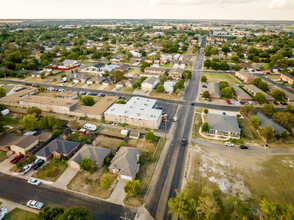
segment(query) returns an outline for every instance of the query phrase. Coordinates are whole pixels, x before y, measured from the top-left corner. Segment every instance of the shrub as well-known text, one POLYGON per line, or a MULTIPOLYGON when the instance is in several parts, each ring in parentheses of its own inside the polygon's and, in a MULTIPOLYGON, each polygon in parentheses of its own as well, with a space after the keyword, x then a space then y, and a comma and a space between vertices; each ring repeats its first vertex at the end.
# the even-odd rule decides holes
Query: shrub
POLYGON ((80 163, 81 170, 82 169, 88 171, 92 168, 92 163, 93 165, 92 161, 88 158, 83 158, 80 163))
POLYGON ((103 188, 109 188, 111 184, 110 179, 110 178, 109 174, 104 174, 100 180, 100 183, 103 188))
POLYGON ((204 132, 208 132, 209 130, 209 124, 206 122, 204 122, 201 127, 202 131, 204 132))
POLYGON ((155 137, 154 133, 150 131, 148 131, 145 135, 145 139, 146 141, 150 141, 150 142, 154 141, 155 137))
POLYGON ((203 112, 206 114, 208 114, 209 110, 208 112, 208 109, 204 109, 203 112))

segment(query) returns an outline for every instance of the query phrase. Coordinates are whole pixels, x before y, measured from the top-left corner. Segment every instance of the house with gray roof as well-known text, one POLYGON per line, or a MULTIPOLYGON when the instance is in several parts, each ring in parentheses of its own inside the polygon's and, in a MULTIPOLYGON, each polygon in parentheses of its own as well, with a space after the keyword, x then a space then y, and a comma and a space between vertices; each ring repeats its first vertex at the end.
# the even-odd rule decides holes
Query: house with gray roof
POLYGON ((226 136, 240 137, 241 131, 236 116, 232 116, 220 114, 216 114, 208 113, 207 116, 207 122, 209 125, 209 133, 226 136))
POLYGON ((80 169, 80 164, 82 159, 86 158, 90 159, 93 163, 93 165, 100 168, 104 165, 104 161, 106 157, 110 155, 111 151, 111 149, 93 146, 91 145, 85 144, 68 162, 69 167, 74 167, 72 168, 80 169))
POLYGON ((141 150, 136 148, 126 147, 120 147, 113 159, 112 158, 111 163, 109 167, 109 172, 113 173, 118 174, 121 179, 130 180, 134 180, 139 169, 140 164, 139 163, 139 157, 141 153, 141 150))
POLYGON ((266 126, 270 126, 270 127, 274 128, 275 132, 275 134, 279 134, 286 130, 289 135, 289 132, 284 128, 278 124, 273 120, 269 118, 265 115, 262 114, 258 112, 257 114, 256 112, 256 116, 260 119, 259 127, 262 128, 266 126))
POLYGON ((209 83, 208 84, 208 90, 210 95, 210 99, 221 99, 220 90, 219 83, 217 82, 211 82, 209 83))
POLYGON ((69 158, 73 156, 73 155, 79 148, 79 143, 77 142, 68 141, 60 139, 55 139, 47 145, 36 153, 35 156, 46 161, 48 161, 54 156, 58 156, 56 157, 61 158, 64 156, 69 158))

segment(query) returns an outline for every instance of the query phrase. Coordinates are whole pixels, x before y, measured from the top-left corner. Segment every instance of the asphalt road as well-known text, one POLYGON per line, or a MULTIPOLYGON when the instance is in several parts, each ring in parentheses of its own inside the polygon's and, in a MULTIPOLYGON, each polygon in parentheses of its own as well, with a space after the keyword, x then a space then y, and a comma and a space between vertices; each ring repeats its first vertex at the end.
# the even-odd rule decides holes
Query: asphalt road
MULTIPOLYGON (((167 203, 168 199, 175 196, 175 190, 180 188, 182 177, 184 173, 184 167, 187 150, 187 146, 181 146, 181 140, 184 139, 189 140, 190 131, 192 127, 193 118, 194 114, 194 106, 190 105, 182 105, 179 111, 178 115, 178 119, 175 130, 176 131, 173 135, 173 138, 170 145, 160 173, 159 178, 154 187, 154 191, 147 200, 145 207, 155 219, 171 219, 171 215, 168 214, 168 210, 167 203)), ((200 72, 202 66, 204 54, 203 54, 206 43, 206 37, 204 37, 196 60, 193 67, 192 76, 184 94, 184 102, 195 101, 198 90, 200 77, 201 73, 200 72)))
POLYGON ((291 93, 294 93, 294 90, 278 83, 268 78, 267 79, 264 75, 258 74, 256 74, 254 75, 259 77, 266 82, 276 86, 281 89, 285 90, 291 93))
POLYGON ((80 207, 85 206, 90 212, 91 219, 119 219, 123 211, 130 212, 130 211, 119 205, 114 204, 106 202, 74 193, 68 192, 52 187, 45 185, 35 186, 28 184, 25 180, 15 177, 1 173, 0 174, 0 196, 1 198, 16 202, 21 204, 26 205, 27 201, 33 199, 42 202, 51 207, 57 207, 55 206, 66 208, 66 209, 72 206, 78 206, 80 207))

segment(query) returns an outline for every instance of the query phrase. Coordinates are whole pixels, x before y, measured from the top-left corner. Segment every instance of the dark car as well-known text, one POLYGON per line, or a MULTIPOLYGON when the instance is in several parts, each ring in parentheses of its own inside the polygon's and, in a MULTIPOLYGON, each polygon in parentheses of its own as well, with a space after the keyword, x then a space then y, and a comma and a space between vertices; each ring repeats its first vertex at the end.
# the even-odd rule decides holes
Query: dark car
POLYGON ((14 158, 14 159, 10 161, 10 163, 15 164, 21 160, 23 157, 24 159, 24 155, 22 154, 18 155, 14 158))
POLYGON ((194 106, 194 103, 191 103, 192 106, 194 106))
POLYGON ((185 146, 187 144, 187 140, 186 139, 182 139, 181 142, 181 146, 185 146))
POLYGON ((244 105, 246 103, 244 101, 240 101, 240 104, 244 105))
POLYGON ((276 102, 272 102, 276 105, 278 105, 278 102, 274 101, 276 102))
POLYGON ((240 145, 240 149, 248 149, 249 147, 245 145, 240 145))
POLYGON ((32 168, 36 170, 43 165, 45 161, 44 160, 40 160, 39 162, 34 164, 32 168))

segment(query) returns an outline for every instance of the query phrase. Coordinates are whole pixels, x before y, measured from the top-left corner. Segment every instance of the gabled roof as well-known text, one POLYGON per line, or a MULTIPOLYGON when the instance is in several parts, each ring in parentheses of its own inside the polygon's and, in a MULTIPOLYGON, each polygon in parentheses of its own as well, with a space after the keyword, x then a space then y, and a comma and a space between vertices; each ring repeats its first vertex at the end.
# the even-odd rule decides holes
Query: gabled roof
POLYGON ((59 139, 55 139, 47 145, 42 149, 36 153, 36 156, 48 157, 49 156, 54 152, 58 153, 59 154, 63 154, 67 155, 71 153, 77 146, 78 148, 79 143, 77 142, 68 141, 59 139))
POLYGON ((257 114, 256 114, 259 119, 260 119, 260 124, 258 125, 262 128, 266 126, 270 126, 270 127, 274 128, 275 132, 279 134, 280 133, 284 131, 285 130, 289 133, 287 130, 278 124, 273 120, 262 114, 258 112, 257 114))
POLYGON ((123 175, 130 176, 134 178, 135 178, 138 171, 139 171, 139 167, 140 165, 138 162, 138 158, 137 156, 141 154, 141 150, 136 148, 126 147, 120 147, 120 148, 117 153, 112 160, 109 169, 114 169, 112 168, 118 169, 120 174, 123 175))
POLYGON ((38 136, 30 135, 19 135, 15 133, 8 133, 10 134, 5 134, 5 135, 1 137, 0 141, 0 145, 3 146, 9 146, 14 145, 21 148, 25 149, 35 142, 38 141, 39 137, 38 136))
POLYGON ((231 116, 219 114, 214 114, 208 113, 207 116, 207 121, 211 130, 214 130, 226 132, 240 133, 241 131, 241 129, 239 127, 239 125, 236 116, 231 116))
POLYGON ((97 147, 90 145, 86 144, 78 151, 72 159, 72 160, 78 164, 80 164, 80 163, 83 158, 87 158, 91 160, 94 163, 98 164, 102 163, 107 156, 111 153, 111 150, 107 148, 97 147))

